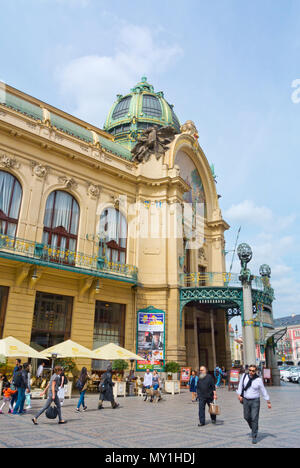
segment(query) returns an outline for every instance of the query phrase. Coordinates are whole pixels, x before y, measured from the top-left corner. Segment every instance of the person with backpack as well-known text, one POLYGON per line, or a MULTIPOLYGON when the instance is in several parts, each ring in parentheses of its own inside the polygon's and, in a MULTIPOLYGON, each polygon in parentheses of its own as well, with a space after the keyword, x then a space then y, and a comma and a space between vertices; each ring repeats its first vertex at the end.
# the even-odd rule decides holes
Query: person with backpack
POLYGON ((103 407, 103 401, 108 401, 110 402, 113 409, 119 408, 119 404, 116 403, 114 399, 113 390, 114 383, 112 381, 112 367, 110 363, 107 368, 107 370, 103 375, 99 386, 100 394, 98 408, 100 411, 103 407))
POLYGON ((88 384, 88 380, 92 379, 91 378, 88 374, 87 369, 86 367, 83 367, 79 378, 77 382, 76 387, 79 391, 80 392, 80 396, 78 404, 76 409, 76 413, 79 413, 81 405, 82 405, 84 413, 87 409, 87 407, 85 404, 85 396, 88 384))
POLYGON ((222 379, 222 374, 223 376, 221 368, 218 366, 217 365, 214 371, 214 376, 216 380, 216 388, 220 388, 222 379))
POLYGON ((24 363, 22 370, 19 370, 17 374, 15 375, 14 380, 14 385, 18 391, 18 395, 17 402, 15 406, 12 414, 14 415, 18 414, 20 415, 25 414, 24 407, 26 397, 26 393, 30 393, 28 382, 28 378, 29 366, 27 362, 25 365, 24 363))
POLYGON ((54 367, 54 373, 52 376, 48 385, 42 393, 41 396, 45 395, 49 388, 48 399, 45 405, 42 410, 40 410, 32 421, 34 425, 38 425, 37 419, 52 405, 53 401, 56 407, 59 419, 59 424, 66 424, 66 421, 62 419, 61 408, 60 402, 58 396, 58 391, 60 383, 60 376, 62 372, 62 368, 59 366, 54 367))
POLYGON ((247 422, 252 432, 252 443, 257 444, 258 429, 260 408, 260 392, 267 402, 268 409, 272 408, 269 396, 264 386, 263 380, 258 376, 257 371, 258 370, 256 365, 249 365, 249 373, 245 373, 240 381, 239 386, 237 392, 240 403, 243 404, 244 412, 244 418, 247 422))
MULTIPOLYGON (((15 385, 15 379, 18 372, 22 370, 21 360, 19 359, 17 359, 15 364, 16 364, 13 371, 13 374, 11 382, 11 387, 13 390, 17 390, 16 386, 15 385)), ((16 391, 17 392, 12 395, 11 404, 12 408, 14 408, 18 398, 18 392, 16 391)))

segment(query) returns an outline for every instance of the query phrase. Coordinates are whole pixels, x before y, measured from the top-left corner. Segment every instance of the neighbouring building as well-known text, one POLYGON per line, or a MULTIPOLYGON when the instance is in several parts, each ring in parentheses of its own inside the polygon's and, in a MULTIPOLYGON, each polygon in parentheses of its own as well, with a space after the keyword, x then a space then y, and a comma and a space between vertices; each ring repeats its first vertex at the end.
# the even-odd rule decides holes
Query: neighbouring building
POLYGON ((286 333, 277 343, 277 351, 279 359, 285 358, 285 361, 289 361, 294 362, 295 365, 300 365, 300 315, 294 315, 285 317, 274 320, 274 326, 276 331, 285 328, 287 329, 286 333))

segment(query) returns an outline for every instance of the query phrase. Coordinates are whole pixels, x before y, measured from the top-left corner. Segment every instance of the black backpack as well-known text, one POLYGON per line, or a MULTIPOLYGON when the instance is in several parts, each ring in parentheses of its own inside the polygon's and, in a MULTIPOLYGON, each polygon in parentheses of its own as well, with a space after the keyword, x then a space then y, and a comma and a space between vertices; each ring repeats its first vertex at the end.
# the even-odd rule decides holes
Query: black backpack
POLYGON ((76 384, 76 388, 80 391, 82 391, 82 388, 83 390, 84 385, 80 379, 79 378, 76 384))
POLYGON ((13 382, 14 386, 18 388, 22 388, 24 387, 24 383, 22 373, 22 371, 19 371, 15 376, 13 382))

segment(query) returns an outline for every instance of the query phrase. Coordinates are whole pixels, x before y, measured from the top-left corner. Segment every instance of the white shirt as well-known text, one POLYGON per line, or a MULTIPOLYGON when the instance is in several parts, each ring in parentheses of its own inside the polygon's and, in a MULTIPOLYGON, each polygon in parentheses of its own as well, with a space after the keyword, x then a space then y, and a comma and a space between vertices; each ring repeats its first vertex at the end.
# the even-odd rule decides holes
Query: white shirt
POLYGON ((37 376, 38 378, 42 375, 44 368, 43 364, 42 366, 41 364, 38 368, 37 372, 37 376))
POLYGON ((153 377, 152 373, 146 373, 144 377, 144 381, 143 384, 145 387, 150 386, 151 388, 152 384, 152 381, 153 377))
MULTIPOLYGON (((244 392, 244 398, 251 400, 252 399, 260 398, 260 392, 266 401, 270 401, 270 398, 264 386, 263 382, 261 378, 258 378, 253 381, 251 386, 248 390, 244 392)), ((246 374, 244 374, 240 381, 239 386, 237 392, 240 396, 242 393, 242 389, 246 387, 248 382, 249 382, 249 376, 250 375, 246 374), (245 380, 244 379, 244 375, 246 375, 245 380)))

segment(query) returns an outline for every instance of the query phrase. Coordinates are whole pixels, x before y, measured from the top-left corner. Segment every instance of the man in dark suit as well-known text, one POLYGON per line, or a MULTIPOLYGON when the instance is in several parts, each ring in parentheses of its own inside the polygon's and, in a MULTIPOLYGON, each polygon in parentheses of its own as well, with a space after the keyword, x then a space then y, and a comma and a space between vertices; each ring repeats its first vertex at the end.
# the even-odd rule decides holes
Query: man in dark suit
MULTIPOLYGON (((199 404, 199 418, 200 422, 197 426, 205 426, 205 408, 207 404, 209 407, 212 402, 217 399, 216 389, 213 377, 209 375, 206 367, 202 366, 200 369, 199 378, 197 385, 197 393, 199 404)), ((216 424, 216 415, 211 415, 211 420, 213 424, 216 424)))

